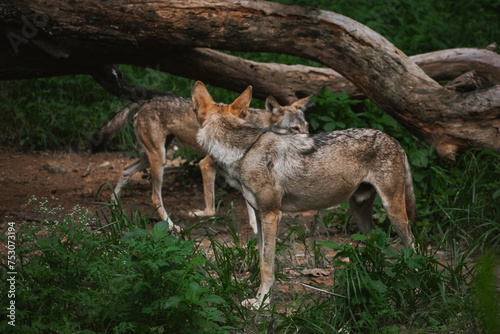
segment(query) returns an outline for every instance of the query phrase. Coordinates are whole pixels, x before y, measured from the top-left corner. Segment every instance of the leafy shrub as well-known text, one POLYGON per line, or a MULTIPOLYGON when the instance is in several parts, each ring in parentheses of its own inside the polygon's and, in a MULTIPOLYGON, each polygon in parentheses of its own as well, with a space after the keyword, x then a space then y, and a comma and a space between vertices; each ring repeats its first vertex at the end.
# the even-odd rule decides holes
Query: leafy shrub
POLYGON ((483 324, 486 334, 492 334, 497 333, 500 326, 500 291, 498 290, 495 273, 495 268, 499 265, 498 256, 495 252, 490 250, 483 255, 479 260, 477 268, 477 274, 474 278, 473 283, 475 301, 480 312, 480 318, 483 324))
MULTIPOLYGON (((233 301, 220 287, 219 282, 210 275, 206 258, 195 251, 193 242, 168 236, 168 225, 165 221, 155 224, 150 233, 146 228, 147 220, 143 219, 133 223, 120 214, 114 215, 123 219, 106 225, 100 225, 100 220, 90 218, 86 212, 66 215, 60 220, 51 214, 55 212, 46 201, 42 201, 43 205, 40 210, 47 213, 41 224, 26 222, 17 225, 17 248, 18 264, 16 282, 16 293, 17 323, 24 333, 72 333, 81 331, 87 333, 169 332, 188 333, 212 333, 224 331, 226 322, 233 317, 230 310, 233 301), (123 232, 117 239, 110 238, 110 229, 119 224, 123 232)), ((4 316, 7 309, 2 308, 2 333, 10 329, 4 316)), ((3 263, 2 277, 8 270, 3 263)), ((0 284, 7 284, 4 276, 0 284)))
POLYGON ((354 246, 350 244, 340 245, 333 242, 324 241, 319 243, 338 252, 334 255, 335 273, 335 292, 347 298, 334 298, 342 321, 357 332, 361 330, 388 331, 395 325, 407 327, 445 329, 448 323, 456 327, 457 321, 463 324, 468 324, 468 329, 476 326, 474 317, 468 318, 472 313, 458 315, 466 308, 469 295, 467 281, 471 275, 462 256, 455 265, 440 264, 434 254, 423 254, 410 248, 397 251, 392 248, 391 240, 386 233, 379 228, 375 228, 372 235, 352 235, 353 240, 365 242, 354 246))

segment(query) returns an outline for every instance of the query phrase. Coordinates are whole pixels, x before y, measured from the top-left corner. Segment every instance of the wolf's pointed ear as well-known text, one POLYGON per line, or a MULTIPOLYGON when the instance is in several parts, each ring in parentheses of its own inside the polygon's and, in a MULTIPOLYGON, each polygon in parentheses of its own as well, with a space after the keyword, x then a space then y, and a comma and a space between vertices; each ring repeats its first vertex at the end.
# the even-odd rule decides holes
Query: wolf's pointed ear
POLYGON ((206 113, 208 107, 215 104, 211 96, 205 86, 201 81, 197 81, 194 86, 192 90, 192 96, 193 106, 195 111, 198 115, 201 113, 206 113))
POLYGON ((247 116, 248 112, 249 105, 251 101, 252 97, 252 86, 248 86, 247 88, 229 107, 230 112, 236 116, 240 118, 244 118, 247 116))
POLYGON ((284 113, 284 111, 280 104, 279 104, 273 96, 268 96, 265 102, 265 106, 266 110, 276 116, 282 116, 284 113))
POLYGON ((291 105, 293 107, 302 110, 304 113, 309 107, 309 101, 312 96, 311 94, 310 96, 303 98, 295 102, 291 105))

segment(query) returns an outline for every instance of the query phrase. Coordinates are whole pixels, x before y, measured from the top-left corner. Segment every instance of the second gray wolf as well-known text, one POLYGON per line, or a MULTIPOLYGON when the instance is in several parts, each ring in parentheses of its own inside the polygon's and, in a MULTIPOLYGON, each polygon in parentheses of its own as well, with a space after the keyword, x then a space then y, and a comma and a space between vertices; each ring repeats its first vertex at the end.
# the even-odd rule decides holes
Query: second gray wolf
MULTIPOLYGON (((134 128, 137 139, 144 152, 138 160, 125 168, 114 190, 115 195, 119 194, 123 186, 129 179, 133 175, 139 171, 150 167, 152 183, 152 200, 162 220, 169 221, 171 228, 179 229, 170 219, 164 207, 161 191, 162 190, 163 174, 167 150, 175 137, 185 146, 198 154, 207 155, 197 141, 199 126, 193 107, 191 99, 172 96, 164 97, 157 97, 140 104, 134 103, 126 107, 115 116, 115 121, 111 121, 107 126, 121 127, 133 114, 138 109, 134 119, 134 128)), ((280 133, 308 133, 308 124, 303 115, 310 97, 300 99, 289 106, 282 106, 272 97, 267 97, 265 104, 265 109, 250 109, 249 114, 245 121, 261 128, 268 128, 280 133)), ((216 170, 211 157, 207 156, 200 161, 204 189, 205 209, 193 213, 198 216, 213 216, 215 212, 215 199, 214 190, 216 170)), ((249 221, 255 233, 257 233, 255 213, 251 207, 247 205, 249 216, 249 221)))

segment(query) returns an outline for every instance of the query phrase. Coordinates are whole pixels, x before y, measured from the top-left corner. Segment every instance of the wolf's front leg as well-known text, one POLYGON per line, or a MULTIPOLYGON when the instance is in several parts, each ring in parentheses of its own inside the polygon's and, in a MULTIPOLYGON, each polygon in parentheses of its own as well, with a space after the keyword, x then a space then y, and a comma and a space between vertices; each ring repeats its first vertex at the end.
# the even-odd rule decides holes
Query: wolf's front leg
POLYGON ((242 302, 242 306, 250 308, 257 308, 270 303, 270 296, 267 296, 274 282, 274 266, 275 258, 277 226, 281 217, 281 211, 277 210, 265 213, 260 213, 261 221, 257 223, 258 231, 259 253, 259 261, 261 276, 261 283, 256 298, 247 299, 242 302))
POLYGON ((206 157, 201 160, 199 164, 202 174, 203 186, 204 192, 205 206, 206 206, 204 210, 200 210, 193 212, 193 215, 200 217, 213 216, 216 214, 215 209, 215 184, 216 168, 211 158, 207 155, 206 157))

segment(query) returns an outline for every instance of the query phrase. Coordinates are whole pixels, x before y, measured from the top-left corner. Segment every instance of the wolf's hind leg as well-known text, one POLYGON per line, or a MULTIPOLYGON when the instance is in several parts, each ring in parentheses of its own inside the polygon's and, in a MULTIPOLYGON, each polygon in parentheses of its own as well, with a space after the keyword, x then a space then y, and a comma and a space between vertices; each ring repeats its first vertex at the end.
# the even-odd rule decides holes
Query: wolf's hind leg
POLYGON ((367 183, 362 183, 354 193, 349 199, 349 205, 352 216, 358 227, 361 233, 366 233, 372 228, 373 224, 373 204, 376 196, 376 192, 373 186, 367 183))
MULTIPOLYGON (((143 145, 148 148, 146 148, 146 154, 147 154, 151 169, 152 189, 152 200, 157 209, 160 216, 163 221, 168 221, 170 228, 175 228, 177 232, 180 232, 180 227, 174 224, 168 216, 163 204, 162 195, 162 188, 164 167, 166 159, 166 148, 163 142, 161 146, 153 145, 149 146, 143 145)), ((167 137, 166 144, 167 146, 169 144, 171 139, 167 137)))
POLYGON ((406 210, 404 185, 399 187, 391 187, 391 189, 382 189, 378 192, 382 199, 383 204, 389 219, 395 228, 405 247, 413 247, 414 237, 408 222, 409 220, 406 210))
POLYGON ((144 153, 139 159, 130 165, 125 168, 114 190, 114 192, 111 196, 111 201, 118 201, 118 198, 114 198, 119 196, 119 194, 124 184, 136 173, 141 170, 145 169, 149 166, 149 162, 146 155, 144 153))

